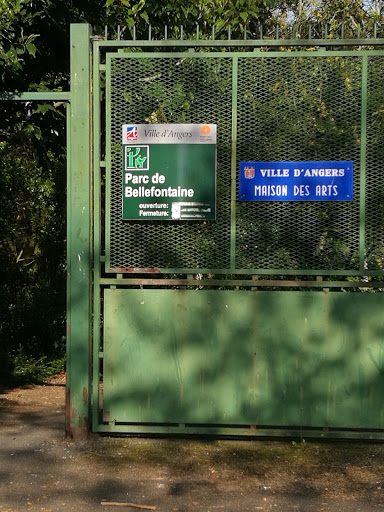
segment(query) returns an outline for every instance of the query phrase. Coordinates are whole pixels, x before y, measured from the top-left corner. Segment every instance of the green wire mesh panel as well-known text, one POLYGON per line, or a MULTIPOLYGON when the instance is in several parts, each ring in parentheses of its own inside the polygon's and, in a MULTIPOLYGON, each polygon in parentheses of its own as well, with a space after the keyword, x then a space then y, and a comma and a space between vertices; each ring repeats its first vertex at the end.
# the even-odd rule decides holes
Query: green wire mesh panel
POLYGON ((354 199, 352 203, 324 202, 293 202, 239 203, 237 210, 237 236, 236 267, 241 268, 272 269, 359 269, 359 214, 361 111, 361 57, 269 57, 239 59, 238 100, 238 162, 250 160, 263 161, 354 160, 354 199))
POLYGON ((368 58, 368 95, 367 118, 367 166, 366 189, 366 257, 365 266, 370 270, 382 270, 384 266, 384 89, 384 57, 380 56, 368 58))
MULTIPOLYGON (((111 196, 110 215, 109 268, 121 271, 148 268, 176 269, 195 268, 228 268, 230 259, 230 188, 232 100, 231 90, 232 72, 232 60, 228 58, 202 58, 178 57, 144 58, 110 55, 110 81, 107 85, 107 97, 110 102, 110 120, 107 119, 107 129, 111 134, 111 173, 110 178, 111 196), (215 222, 123 222, 121 218, 121 139, 122 125, 129 123, 210 123, 219 125, 217 147, 218 158, 217 167, 217 216, 215 222)), ((107 261, 108 257, 108 243, 107 239, 107 261)))
POLYGON ((233 55, 169 55, 109 54, 107 62, 109 77, 107 84, 107 131, 110 135, 109 153, 110 167, 110 207, 107 213, 107 269, 122 271, 159 268, 163 270, 220 269, 229 273, 237 269, 254 271, 273 270, 332 270, 359 271, 363 268, 382 271, 384 255, 384 176, 382 169, 384 158, 384 56, 368 56, 367 101, 366 194, 360 195, 365 185, 360 183, 360 160, 364 150, 364 83, 363 56, 332 53, 329 57, 281 52, 281 55, 239 55, 237 83, 237 170, 241 161, 256 160, 261 161, 350 160, 354 161, 354 198, 352 202, 239 202, 236 197, 231 197, 231 165, 233 55), (217 221, 208 222, 121 221, 121 126, 128 123, 214 123, 218 125, 217 221), (231 199, 236 206, 236 224, 231 231, 231 199), (231 232, 235 240, 235 267, 231 266, 231 232), (362 256, 361 233, 365 233, 365 261, 362 256))

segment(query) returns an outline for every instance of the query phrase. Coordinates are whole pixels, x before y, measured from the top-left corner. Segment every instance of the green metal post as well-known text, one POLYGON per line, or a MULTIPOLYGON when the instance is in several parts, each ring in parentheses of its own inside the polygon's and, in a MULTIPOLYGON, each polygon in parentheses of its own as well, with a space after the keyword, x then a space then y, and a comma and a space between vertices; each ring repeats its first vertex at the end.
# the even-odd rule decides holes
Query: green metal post
POLYGON ((231 163, 231 236, 230 259, 230 263, 231 269, 235 269, 236 265, 236 198, 237 166, 237 103, 238 87, 237 89, 238 81, 238 57, 234 55, 232 62, 233 62, 232 77, 232 140, 231 163))
POLYGON ((367 136, 367 92, 368 70, 368 56, 363 54, 362 61, 362 83, 361 106, 361 117, 360 158, 360 234, 359 251, 360 269, 362 272, 365 268, 365 220, 366 198, 366 158, 367 136))
POLYGON ((90 366, 91 282, 91 204, 91 161, 90 157, 91 147, 90 139, 91 133, 91 104, 90 84, 91 68, 90 26, 84 24, 73 24, 71 28, 71 102, 69 126, 68 187, 68 252, 67 257, 68 263, 67 299, 68 303, 67 322, 67 364, 68 368, 67 383, 67 418, 66 425, 67 435, 78 438, 86 436, 90 426, 90 366))
POLYGON ((100 327, 101 315, 100 292, 101 221, 101 213, 100 209, 101 201, 101 192, 100 188, 101 178, 100 166, 105 167, 105 162, 101 163, 100 158, 101 153, 100 144, 101 123, 100 114, 100 54, 98 45, 94 42, 93 49, 93 66, 92 70, 93 78, 93 99, 92 103, 93 111, 93 174, 94 178, 93 195, 93 236, 94 248, 93 269, 94 293, 93 297, 94 301, 93 318, 93 364, 92 419, 93 431, 98 423, 99 407, 99 369, 100 347, 100 327))

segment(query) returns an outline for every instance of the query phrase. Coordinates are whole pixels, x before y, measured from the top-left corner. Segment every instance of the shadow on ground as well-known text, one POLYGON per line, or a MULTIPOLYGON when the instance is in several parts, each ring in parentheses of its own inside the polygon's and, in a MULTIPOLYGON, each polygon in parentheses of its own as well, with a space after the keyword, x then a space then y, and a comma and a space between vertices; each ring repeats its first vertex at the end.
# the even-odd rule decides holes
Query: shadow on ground
POLYGON ((81 511, 97 510, 122 511, 121 507, 101 507, 101 501, 126 502, 155 506, 159 512, 248 511, 262 510, 287 511, 364 511, 381 510, 384 506, 383 487, 384 481, 384 448, 380 443, 354 442, 310 442, 293 444, 289 441, 250 440, 240 441, 216 440, 115 438, 92 436, 87 441, 75 442, 64 437, 64 387, 37 386, 29 389, 19 389, 0 394, 0 511, 81 511))

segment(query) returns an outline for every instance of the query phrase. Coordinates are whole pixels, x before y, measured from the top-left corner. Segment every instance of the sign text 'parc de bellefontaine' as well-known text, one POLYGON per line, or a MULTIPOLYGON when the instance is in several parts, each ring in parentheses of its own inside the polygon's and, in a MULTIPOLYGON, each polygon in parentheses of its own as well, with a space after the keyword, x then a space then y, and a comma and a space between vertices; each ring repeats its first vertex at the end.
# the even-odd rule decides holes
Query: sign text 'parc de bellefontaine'
POLYGON ((208 124, 132 124, 122 126, 123 162, 122 207, 122 219, 127 220, 214 220, 216 213, 216 125, 208 124))

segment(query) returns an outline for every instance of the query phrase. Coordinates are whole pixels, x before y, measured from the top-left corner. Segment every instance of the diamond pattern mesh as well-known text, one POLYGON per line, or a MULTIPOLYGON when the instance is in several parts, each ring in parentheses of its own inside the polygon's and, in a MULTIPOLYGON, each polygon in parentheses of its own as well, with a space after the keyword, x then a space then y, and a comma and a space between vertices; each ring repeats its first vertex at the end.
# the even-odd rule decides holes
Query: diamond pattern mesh
MULTIPOLYGON (((137 57, 111 56, 110 109, 111 153, 111 200, 109 249, 107 244, 107 257, 111 269, 153 268, 192 269, 226 269, 230 270, 231 214, 232 56, 227 54, 220 57, 137 57), (217 123, 218 129, 217 220, 212 222, 122 222, 121 217, 121 126, 128 123, 217 123)), ((238 60, 237 170, 240 161, 329 160, 354 160, 354 200, 350 202, 236 202, 235 269, 359 270, 361 113, 362 109, 362 56, 328 56, 271 56, 266 53, 266 57, 244 56, 238 60)), ((384 261, 384 95, 384 57, 369 57, 368 73, 367 150, 366 181, 366 268, 373 270, 382 269, 384 261)))
POLYGON ((229 266, 230 243, 230 177, 231 147, 231 88, 232 66, 231 59, 193 58, 112 58, 111 71, 111 171, 110 268, 146 268, 150 267, 183 268, 225 268, 229 266), (221 127, 218 134, 217 193, 217 213, 215 222, 165 222, 122 222, 121 217, 121 131, 123 123, 213 123, 221 127))
POLYGON ((367 151, 366 160, 367 164, 366 187, 366 266, 369 270, 382 270, 384 266, 384 94, 383 90, 384 84, 384 56, 368 58, 368 94, 367 117, 367 151))
POLYGON ((237 240, 236 265, 241 268, 280 269, 358 269, 359 225, 359 169, 360 147, 361 91, 361 66, 359 58, 319 57, 310 57, 239 59, 238 123, 238 161, 354 160, 354 199, 352 203, 322 202, 294 202, 240 203, 237 212, 237 240))

